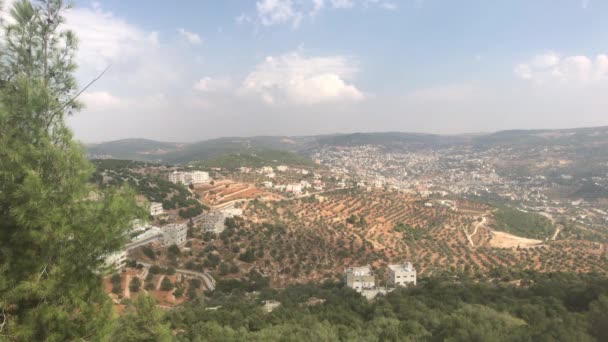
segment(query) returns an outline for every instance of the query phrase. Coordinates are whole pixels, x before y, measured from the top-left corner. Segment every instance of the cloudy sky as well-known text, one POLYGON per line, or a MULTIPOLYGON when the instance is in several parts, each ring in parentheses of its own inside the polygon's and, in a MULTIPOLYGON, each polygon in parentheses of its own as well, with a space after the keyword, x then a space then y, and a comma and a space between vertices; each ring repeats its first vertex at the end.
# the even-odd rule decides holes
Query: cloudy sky
POLYGON ((69 120, 79 139, 89 142, 138 137, 172 141, 194 141, 223 136, 292 135, 363 131, 407 131, 441 133, 479 132, 518 128, 557 128, 608 125, 608 19, 608 0, 523 0, 501 1, 468 0, 456 1, 430 0, 330 0, 118 1, 76 1, 76 8, 67 13, 68 25, 81 37, 78 78, 83 86, 111 63, 111 68, 82 98, 88 107, 69 120))

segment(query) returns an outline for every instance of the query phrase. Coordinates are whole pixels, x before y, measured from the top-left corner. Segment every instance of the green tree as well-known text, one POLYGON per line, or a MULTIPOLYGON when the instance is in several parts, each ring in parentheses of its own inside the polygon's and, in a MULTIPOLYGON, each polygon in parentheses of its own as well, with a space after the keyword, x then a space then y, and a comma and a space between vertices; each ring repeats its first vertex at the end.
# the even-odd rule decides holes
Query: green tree
POLYGON ((177 245, 173 244, 172 245, 168 247, 168 251, 170 255, 176 256, 180 256, 181 254, 180 248, 177 245))
POLYGON ((0 308, 4 323, 2 334, 11 340, 54 341, 93 339, 106 333, 111 325, 112 305, 102 286, 101 273, 104 257, 122 247, 125 242, 125 230, 138 211, 131 192, 119 189, 96 190, 88 183, 93 171, 92 165, 86 160, 82 146, 75 142, 64 118, 81 107, 75 99, 77 87, 73 72, 77 66, 73 61, 77 40, 73 33, 61 29, 64 20, 62 14, 66 7, 61 0, 48 0, 35 3, 20 0, 9 10, 13 20, 10 24, 2 24, 0 55, 0 308), (95 200, 90 195, 94 190, 98 192, 95 200))
POLYGON ((118 342, 127 341, 131 342, 136 341, 157 341, 161 342, 174 340, 171 334, 168 324, 164 323, 164 315, 163 311, 156 307, 156 301, 151 297, 140 295, 136 300, 133 307, 129 308, 124 316, 120 319, 119 323, 116 327, 112 336, 112 340, 118 342))
POLYGON ((140 290, 141 286, 141 280, 137 277, 133 277, 129 285, 129 288, 131 292, 137 292, 140 290))
POLYGON ((604 341, 608 340, 608 296, 604 295, 605 296, 600 296, 597 300, 591 303, 590 306, 588 315, 590 324, 590 329, 592 334, 600 341, 604 341))
POLYGON ((161 282, 160 290, 163 291, 171 291, 174 287, 174 285, 173 285, 168 277, 164 277, 162 281, 161 282))

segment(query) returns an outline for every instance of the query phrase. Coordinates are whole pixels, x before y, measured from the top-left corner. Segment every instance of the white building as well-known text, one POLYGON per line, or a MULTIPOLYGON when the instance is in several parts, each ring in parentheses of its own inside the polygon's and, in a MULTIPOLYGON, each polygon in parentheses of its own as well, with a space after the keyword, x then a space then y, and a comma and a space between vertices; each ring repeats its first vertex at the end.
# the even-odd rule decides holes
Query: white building
POLYGON ((184 172, 174 171, 168 176, 169 181, 175 184, 185 184, 185 174, 184 172))
POLYGON ((302 193, 302 185, 300 184, 290 184, 286 186, 285 191, 288 192, 295 194, 293 195, 298 195, 302 193))
POLYGON ((266 300, 263 302, 264 306, 264 310, 269 313, 278 308, 281 304, 282 303, 275 300, 266 300))
POLYGON ((174 244, 179 245, 185 243, 187 239, 187 232, 188 228, 186 223, 179 224, 170 224, 162 227, 161 231, 162 233, 162 237, 161 241, 164 246, 169 246, 174 244))
POLYGON ((193 171, 195 172, 190 172, 190 180, 192 184, 206 184, 210 182, 210 177, 208 172, 198 171, 193 171))
POLYGON ((368 264, 367 266, 354 267, 350 267, 345 269, 345 281, 347 286, 353 289, 358 292, 363 292, 361 291, 375 288, 375 277, 371 268, 368 264))
POLYGON ((104 268, 108 268, 116 270, 118 270, 126 266, 127 254, 126 250, 120 250, 122 251, 115 252, 106 256, 104 260, 104 268))
POLYGON ((282 172, 284 172, 288 170, 288 167, 284 165, 280 165, 276 167, 277 171, 282 172))
POLYGON ((266 174, 271 173, 273 172, 273 168, 269 166, 265 166, 260 169, 260 173, 266 174))
POLYGON ((402 264, 392 265, 388 266, 389 270, 388 275, 388 285, 401 286, 416 285, 416 270, 411 262, 406 262, 402 264))
POLYGON ((189 172, 173 171, 169 176, 169 181, 176 184, 182 184, 186 185, 193 184, 205 184, 210 182, 209 172, 197 171, 189 172))
POLYGON ((215 212, 210 212, 204 215, 200 221, 202 225, 203 230, 209 232, 213 232, 217 234, 221 233, 225 228, 224 221, 225 223, 225 217, 223 213, 217 211, 215 212))
POLYGON ((150 205, 150 214, 151 216, 155 216, 162 215, 164 212, 162 204, 163 203, 153 202, 150 205))
POLYGON ((202 217, 201 221, 203 230, 211 232, 218 234, 224 231, 225 227, 225 222, 226 218, 232 218, 236 216, 242 216, 243 210, 239 208, 229 207, 216 211, 210 212, 202 217))
POLYGON ((262 183, 265 188, 271 188, 273 187, 273 183, 270 181, 265 181, 262 183))

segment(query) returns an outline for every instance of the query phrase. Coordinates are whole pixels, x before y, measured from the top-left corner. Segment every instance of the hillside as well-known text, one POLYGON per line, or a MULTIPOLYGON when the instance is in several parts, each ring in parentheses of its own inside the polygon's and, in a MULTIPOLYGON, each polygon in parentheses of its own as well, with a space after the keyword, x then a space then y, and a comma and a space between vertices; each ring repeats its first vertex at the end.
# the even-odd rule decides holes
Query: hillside
POLYGON ((604 199, 608 198, 608 189, 592 182, 587 182, 569 196, 572 198, 581 198, 587 200, 591 200, 604 199))
POLYGON ((563 273, 543 274, 532 272, 520 272, 496 271, 481 279, 466 275, 429 277, 421 280, 417 288, 397 290, 373 302, 368 302, 353 291, 331 282, 291 286, 281 291, 269 290, 249 282, 224 284, 205 302, 188 305, 170 311, 168 320, 177 332, 180 341, 218 340, 291 341, 601 341, 608 337, 604 324, 607 318, 606 309, 608 302, 608 280, 604 277, 563 273), (277 305, 273 310, 266 309, 265 302, 277 305), (249 289, 257 289, 258 293, 243 293, 249 289))
POLYGON ((240 167, 252 167, 256 168, 266 166, 275 166, 285 164, 287 165, 312 166, 316 165, 309 158, 287 151, 265 149, 250 153, 226 154, 206 159, 198 163, 193 163, 198 166, 206 168, 215 168, 236 169, 240 167))
POLYGON ((184 255, 172 266, 197 271, 209 271, 218 279, 241 279, 253 268, 266 275, 272 287, 283 287, 289 284, 340 279, 345 266, 370 264, 380 275, 385 273, 387 264, 412 261, 422 276, 445 272, 469 272, 482 273, 498 268, 506 268, 514 270, 559 271, 565 267, 576 272, 607 272, 606 252, 589 241, 573 239, 543 242, 554 233, 554 228, 542 217, 511 212, 492 214, 493 208, 482 204, 460 200, 453 202, 456 211, 438 201, 426 202, 415 196, 379 190, 367 192, 351 188, 299 199, 272 201, 253 200, 243 204, 244 210, 243 218, 227 222, 225 230, 219 234, 206 233, 197 227, 193 229, 189 247, 190 253, 184 255), (537 237, 541 240, 526 239, 505 233, 512 232, 537 237), (495 232, 490 222, 497 222, 495 230, 503 228, 506 232, 495 232))
POLYGON ((231 154, 239 154, 252 155, 265 150, 284 151, 301 154, 307 154, 311 151, 320 147, 375 145, 391 150, 418 149, 457 146, 484 149, 496 147, 511 147, 524 150, 531 148, 562 146, 584 158, 595 158, 606 156, 608 149, 608 127, 597 127, 557 130, 514 130, 483 134, 455 135, 441 135, 397 132, 340 134, 290 137, 284 136, 230 137, 208 140, 192 143, 161 142, 142 139, 128 139, 87 145, 87 151, 91 157, 102 158, 127 159, 173 163, 185 163, 211 159, 231 154))
POLYGON ((163 176, 168 170, 166 166, 152 163, 123 160, 101 159, 91 161, 96 168, 91 181, 101 188, 127 185, 133 189, 137 194, 145 197, 147 201, 162 203, 163 209, 176 216, 179 215, 183 220, 200 214, 204 207, 196 200, 192 196, 188 189, 182 185, 172 183, 163 176))
POLYGON ((143 161, 162 161, 166 155, 180 150, 184 144, 167 142, 162 142, 144 139, 126 139, 95 144, 90 144, 86 145, 88 156, 93 159, 98 158, 125 159, 143 161))

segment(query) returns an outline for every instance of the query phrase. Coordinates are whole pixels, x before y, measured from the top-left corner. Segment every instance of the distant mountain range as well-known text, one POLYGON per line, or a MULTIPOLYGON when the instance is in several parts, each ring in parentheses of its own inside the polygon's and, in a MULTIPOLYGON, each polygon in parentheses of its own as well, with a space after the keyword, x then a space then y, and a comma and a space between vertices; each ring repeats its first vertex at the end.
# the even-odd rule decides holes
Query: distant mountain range
POLYGON ((319 147, 375 145, 391 150, 408 149, 412 150, 434 147, 466 145, 475 148, 487 148, 499 146, 508 146, 516 148, 563 145, 575 150, 579 148, 591 153, 608 153, 608 126, 602 127, 549 130, 510 130, 491 133, 448 135, 396 132, 338 134, 310 136, 279 136, 231 137, 208 140, 192 143, 162 142, 144 139, 127 139, 87 145, 87 150, 90 158, 106 158, 164 162, 169 163, 183 163, 199 160, 207 160, 230 154, 242 154, 253 155, 269 150, 282 151, 299 154, 305 154, 319 147))

